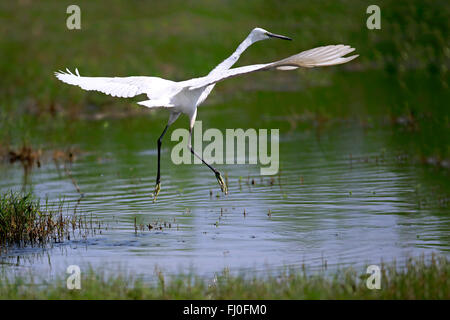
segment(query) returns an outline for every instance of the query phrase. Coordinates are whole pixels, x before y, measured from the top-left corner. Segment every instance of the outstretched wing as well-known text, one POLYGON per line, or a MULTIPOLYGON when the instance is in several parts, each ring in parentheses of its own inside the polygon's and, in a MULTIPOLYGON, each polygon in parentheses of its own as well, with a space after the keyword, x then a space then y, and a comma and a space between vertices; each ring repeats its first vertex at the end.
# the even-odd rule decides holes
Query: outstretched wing
POLYGON ((342 64, 350 61, 359 56, 357 55, 343 57, 347 54, 356 50, 346 45, 330 45, 315 48, 305 51, 282 60, 271 63, 253 65, 230 69, 218 74, 209 75, 205 77, 188 80, 183 84, 191 90, 198 89, 224 80, 233 77, 244 74, 253 72, 273 69, 284 70, 291 70, 296 69, 299 67, 309 67, 328 66, 342 64))
POLYGON ((122 97, 127 98, 136 96, 142 94, 150 95, 152 91, 158 90, 166 82, 172 82, 170 81, 155 77, 136 76, 128 77, 85 77, 80 75, 77 69, 75 69, 75 75, 66 68, 67 72, 55 72, 55 76, 60 80, 65 83, 78 86, 83 89, 89 91, 97 91, 116 97, 122 97))

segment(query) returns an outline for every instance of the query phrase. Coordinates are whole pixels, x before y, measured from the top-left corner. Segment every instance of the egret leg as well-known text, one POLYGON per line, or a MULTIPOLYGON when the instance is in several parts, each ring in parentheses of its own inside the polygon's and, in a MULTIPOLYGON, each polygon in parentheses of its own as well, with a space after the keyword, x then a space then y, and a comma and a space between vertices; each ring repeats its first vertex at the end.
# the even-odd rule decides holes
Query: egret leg
POLYGON ((165 134, 169 127, 169 124, 167 124, 157 142, 158 148, 158 156, 157 173, 156 184, 154 192, 154 197, 153 202, 155 202, 158 195, 160 191, 160 156, 161 150, 162 140, 165 134))
POLYGON ((203 158, 196 153, 192 147, 191 142, 192 127, 191 129, 190 127, 189 136, 189 148, 192 154, 196 156, 199 159, 210 169, 214 172, 217 180, 221 189, 221 191, 225 193, 226 194, 228 193, 228 189, 226 184, 219 171, 206 162, 203 158))

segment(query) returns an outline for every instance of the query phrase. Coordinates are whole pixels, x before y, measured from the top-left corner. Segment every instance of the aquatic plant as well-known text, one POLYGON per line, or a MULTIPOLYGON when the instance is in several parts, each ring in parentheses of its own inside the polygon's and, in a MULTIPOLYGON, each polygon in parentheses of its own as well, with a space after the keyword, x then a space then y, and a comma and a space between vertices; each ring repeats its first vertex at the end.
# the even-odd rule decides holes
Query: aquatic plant
POLYGON ((14 245, 22 247, 29 245, 33 246, 38 245, 44 245, 50 242, 57 243, 63 242, 70 239, 75 236, 86 237, 90 232, 94 233, 101 228, 101 223, 92 221, 92 215, 78 215, 75 209, 72 214, 64 213, 64 201, 61 201, 54 205, 48 203, 44 206, 41 206, 40 201, 36 199, 30 194, 25 194, 9 192, 4 194, 0 195, 0 252, 9 246, 14 245))

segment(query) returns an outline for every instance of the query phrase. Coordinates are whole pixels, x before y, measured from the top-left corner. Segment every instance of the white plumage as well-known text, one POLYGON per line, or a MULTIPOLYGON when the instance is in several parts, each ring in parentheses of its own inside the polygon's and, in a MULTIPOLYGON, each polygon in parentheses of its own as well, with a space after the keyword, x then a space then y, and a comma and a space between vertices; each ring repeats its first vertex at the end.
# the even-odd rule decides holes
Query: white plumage
POLYGON ((309 68, 321 66, 328 66, 342 64, 354 59, 359 55, 355 55, 348 57, 342 57, 356 49, 346 45, 329 45, 308 50, 292 56, 285 59, 270 63, 245 66, 224 71, 219 74, 209 75, 205 77, 193 79, 183 82, 184 86, 189 87, 189 90, 194 90, 225 80, 225 79, 252 72, 275 69, 284 71, 296 69, 299 67, 305 67, 309 68))
POLYGON ((175 82, 156 77, 137 76, 125 77, 88 77, 80 76, 78 69, 75 69, 76 74, 74 74, 67 69, 67 73, 60 71, 55 73, 56 77, 63 82, 69 84, 78 86, 87 91, 97 91, 116 97, 128 98, 143 94, 147 94, 150 99, 154 98, 152 92, 158 91, 158 88, 165 88, 169 85, 175 83, 175 82))
MULTIPOLYGON (((160 189, 160 151, 161 141, 169 126, 184 112, 190 119, 190 132, 197 116, 197 108, 209 95, 216 83, 235 76, 255 72, 275 69, 284 71, 293 70, 303 66, 307 68, 342 64, 355 59, 358 55, 343 57, 356 50, 347 45, 331 45, 314 48, 275 62, 263 64, 259 64, 230 69, 244 51, 255 42, 272 38, 291 39, 284 36, 277 35, 260 28, 255 28, 239 46, 232 55, 221 63, 206 76, 179 82, 172 81, 156 77, 137 76, 127 77, 85 77, 80 75, 77 68, 74 74, 67 69, 67 73, 60 71, 55 73, 56 77, 63 82, 77 86, 88 91, 98 91, 116 97, 130 98, 145 93, 149 99, 137 103, 150 108, 159 107, 171 108, 171 114, 167 125, 158 141, 158 168, 156 185, 154 195, 156 199, 160 189)), ((201 156, 197 155, 192 148, 189 140, 189 146, 193 154, 199 158, 214 172, 223 192, 227 193, 227 188, 219 172, 203 160, 201 156)))

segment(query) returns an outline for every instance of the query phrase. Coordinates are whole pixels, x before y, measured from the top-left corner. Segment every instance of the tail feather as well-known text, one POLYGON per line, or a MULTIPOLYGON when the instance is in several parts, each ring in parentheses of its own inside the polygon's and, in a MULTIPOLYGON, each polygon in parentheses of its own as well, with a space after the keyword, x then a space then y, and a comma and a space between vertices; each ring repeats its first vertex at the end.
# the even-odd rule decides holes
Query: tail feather
POLYGON ((151 100, 147 100, 138 102, 138 104, 149 108, 168 108, 176 106, 172 104, 169 100, 163 99, 153 99, 151 100))

